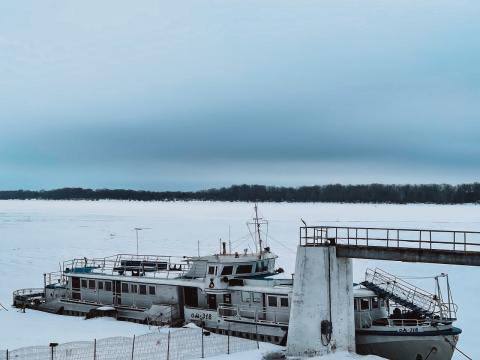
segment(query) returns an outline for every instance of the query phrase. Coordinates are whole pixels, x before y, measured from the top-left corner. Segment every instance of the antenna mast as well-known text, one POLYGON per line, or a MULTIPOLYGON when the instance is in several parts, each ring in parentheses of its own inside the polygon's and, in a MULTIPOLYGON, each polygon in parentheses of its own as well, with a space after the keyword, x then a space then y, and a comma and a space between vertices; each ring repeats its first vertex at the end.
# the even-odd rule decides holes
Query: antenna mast
POLYGON ((229 242, 229 254, 232 254, 232 250, 231 235, 231 227, 229 224, 229 236, 228 234, 229 242))
POLYGON ((264 220, 263 218, 259 217, 258 210, 258 206, 255 202, 254 209, 254 214, 253 221, 247 222, 247 226, 252 239, 254 241, 255 249, 258 254, 259 259, 262 259, 264 251, 263 248, 264 245, 261 233, 261 226, 266 224, 268 229, 268 221, 264 220))
POLYGON ((136 254, 138 257, 139 253, 139 231, 145 230, 149 230, 152 228, 142 227, 135 227, 134 229, 136 233, 136 254))
POLYGON ((262 246, 262 242, 260 228, 261 225, 259 220, 260 220, 258 216, 258 207, 256 203, 254 207, 255 211, 255 216, 254 220, 255 226, 256 233, 255 231, 256 237, 255 235, 256 239, 258 235, 258 243, 260 256, 260 260, 262 257, 262 253, 263 249, 262 246))

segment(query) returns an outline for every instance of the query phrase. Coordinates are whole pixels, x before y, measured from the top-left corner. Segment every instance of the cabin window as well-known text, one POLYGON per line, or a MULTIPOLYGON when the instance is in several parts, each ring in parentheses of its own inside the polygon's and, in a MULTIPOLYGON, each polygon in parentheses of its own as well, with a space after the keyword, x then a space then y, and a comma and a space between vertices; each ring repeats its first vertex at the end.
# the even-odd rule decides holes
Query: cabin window
POLYGON ((105 291, 112 291, 112 283, 110 281, 106 281, 105 284, 105 291))
POLYGON ((264 272, 268 270, 268 262, 266 261, 261 261, 263 262, 258 262, 256 266, 256 272, 264 272))
POLYGON ((355 298, 354 300, 354 311, 357 311, 358 309, 358 302, 355 298))
POLYGON ((372 297, 372 309, 378 309, 379 307, 379 302, 378 297, 374 297, 373 299, 372 297))
POLYGON ((143 295, 146 295, 146 285, 139 285, 139 293, 143 295))
POLYGON ((89 289, 93 289, 94 290, 96 289, 96 285, 95 280, 89 280, 89 289))
POLYGON ((127 283, 122 283, 121 286, 121 292, 124 293, 128 293, 129 291, 129 284, 127 283))
POLYGON ((98 286, 98 290, 103 290, 103 282, 102 281, 98 281, 97 286, 98 286))
POLYGON ((280 300, 280 306, 283 307, 287 307, 289 306, 289 302, 287 297, 281 297, 280 300))
POLYGON ((83 288, 87 288, 88 286, 87 280, 86 279, 82 279, 81 282, 81 287, 83 288))
POLYGON ((193 287, 184 287, 184 293, 185 305, 192 307, 198 307, 198 289, 193 287))
POLYGON ((360 309, 363 310, 368 310, 369 308, 369 299, 367 298, 362 298, 360 301, 360 309))
POLYGON ((80 287, 80 278, 76 277, 72 277, 71 280, 72 278, 72 288, 75 289, 79 289, 80 287))
POLYGON ((223 297, 223 302, 226 304, 231 304, 231 294, 224 294, 223 297))
POLYGON ((252 272, 252 265, 238 265, 236 272, 238 274, 248 274, 252 272))
POLYGON ((208 274, 210 275, 214 275, 215 273, 215 266, 209 266, 208 269, 208 274))
POLYGON ((275 296, 268 296, 268 306, 271 307, 277 307, 277 297, 275 296))
POLYGON ((231 275, 233 272, 233 266, 224 266, 222 270, 221 276, 222 275, 231 275))
POLYGON ((155 286, 149 286, 149 294, 151 295, 155 295, 156 291, 155 286))
POLYGON ((216 299, 216 295, 214 294, 208 294, 207 298, 208 308, 211 309, 217 309, 216 299))
POLYGON ((262 294, 257 292, 254 292, 253 295, 253 301, 254 303, 258 303, 262 302, 262 294))
POLYGON ((241 301, 244 302, 250 302, 250 292, 242 291, 241 294, 241 301))
POLYGON ((131 293, 137 293, 138 291, 138 286, 135 284, 131 284, 131 293))

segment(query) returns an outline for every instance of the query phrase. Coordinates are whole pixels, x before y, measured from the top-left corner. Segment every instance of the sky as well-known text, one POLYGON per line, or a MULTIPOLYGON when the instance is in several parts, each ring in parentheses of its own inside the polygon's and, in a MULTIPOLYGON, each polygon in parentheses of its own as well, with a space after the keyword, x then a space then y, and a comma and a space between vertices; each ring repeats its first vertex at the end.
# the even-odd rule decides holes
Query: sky
POLYGON ((192 190, 246 183, 294 186, 333 183, 459 183, 480 180, 480 3, 476 1, 380 1, 246 0, 122 1, 25 0, 0 2, 0 189, 47 189, 68 186, 162 190, 192 190))

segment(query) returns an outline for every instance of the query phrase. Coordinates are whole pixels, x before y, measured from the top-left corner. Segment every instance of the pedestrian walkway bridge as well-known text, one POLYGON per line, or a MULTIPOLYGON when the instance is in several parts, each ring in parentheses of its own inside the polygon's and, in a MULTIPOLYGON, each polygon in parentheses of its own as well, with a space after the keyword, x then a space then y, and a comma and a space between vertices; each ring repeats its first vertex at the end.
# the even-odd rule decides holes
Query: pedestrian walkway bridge
POLYGON ((337 257, 357 258, 411 262, 436 263, 460 265, 480 266, 480 232, 414 229, 351 227, 321 226, 305 226, 300 228, 300 245, 308 247, 313 246, 335 246, 337 257))

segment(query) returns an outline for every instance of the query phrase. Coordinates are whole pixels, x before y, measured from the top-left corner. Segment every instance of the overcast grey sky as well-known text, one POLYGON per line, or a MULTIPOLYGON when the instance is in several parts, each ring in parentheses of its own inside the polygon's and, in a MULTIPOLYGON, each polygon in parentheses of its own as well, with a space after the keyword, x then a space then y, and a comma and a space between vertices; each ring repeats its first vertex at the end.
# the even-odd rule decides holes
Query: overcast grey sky
POLYGON ((480 180, 480 3, 476 1, 383 1, 243 0, 125 1, 14 0, 0 2, 0 189, 72 186, 160 189, 197 189, 240 183, 257 183, 287 185, 341 183, 466 182, 480 180))

